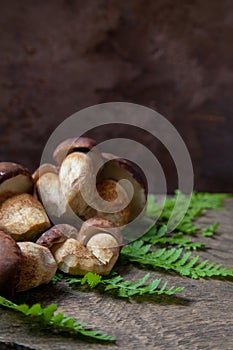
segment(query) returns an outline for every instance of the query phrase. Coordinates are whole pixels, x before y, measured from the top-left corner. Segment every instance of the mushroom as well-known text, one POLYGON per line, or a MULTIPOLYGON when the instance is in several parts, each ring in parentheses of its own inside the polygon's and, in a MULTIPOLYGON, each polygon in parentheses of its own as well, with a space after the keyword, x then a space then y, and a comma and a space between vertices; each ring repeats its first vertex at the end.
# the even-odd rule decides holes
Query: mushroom
MULTIPOLYGON (((116 225, 120 227, 125 225, 129 222, 130 214, 129 199, 127 193, 123 187, 118 183, 114 180, 110 179, 105 179, 107 180, 103 180, 97 184, 97 188, 98 194, 103 200, 101 203, 101 209, 97 210, 95 215, 94 215, 93 208, 89 213, 87 209, 85 218, 89 218, 95 216, 102 218, 107 219, 111 221, 116 225)), ((98 200, 95 201, 98 203, 98 200)))
POLYGON ((100 169, 103 164, 103 158, 101 154, 98 149, 97 149, 95 140, 92 139, 87 137, 80 137, 76 138, 70 138, 62 142, 58 145, 54 151, 53 156, 54 159, 58 165, 59 166, 61 166, 63 162, 67 157, 68 156, 73 153, 81 153, 85 155, 89 158, 91 158, 95 173, 100 169))
POLYGON ((88 220, 84 222, 77 237, 79 241, 87 247, 98 260, 102 262, 105 267, 105 272, 109 273, 117 260, 119 256, 120 248, 122 244, 123 240, 122 234, 119 228, 112 222, 108 220, 101 218, 97 217, 88 220))
POLYGON ((21 261, 21 271, 18 285, 17 286, 17 291, 24 291, 38 286, 50 282, 55 274, 57 269, 57 265, 55 260, 52 254, 49 249, 45 247, 32 242, 19 242, 18 245, 21 251, 22 258, 21 261))
POLYGON ((0 162, 0 196, 2 201, 14 194, 21 193, 32 193, 33 189, 33 180, 31 175, 28 169, 21 165, 16 163, 10 162, 0 162))
POLYGON ((49 249, 31 242, 20 242, 17 244, 9 235, 2 231, 0 231, 0 294, 9 297, 13 297, 16 291, 24 291, 38 286, 41 284, 48 283, 56 273, 57 265, 49 249))
MULTIPOLYGON (((83 275, 88 272, 92 272, 104 275, 109 274, 119 256, 120 246, 122 243, 122 236, 120 230, 110 221, 100 218, 93 218, 84 222, 76 238, 68 238, 66 235, 67 229, 66 225, 57 225, 53 228, 45 232, 37 242, 39 244, 49 247, 58 265, 58 268, 63 272, 75 275, 83 275)), ((69 235, 75 237, 71 232, 75 233, 75 228, 69 228, 69 235)))
POLYGON ((67 156, 61 165, 59 173, 60 185, 61 192, 65 199, 67 203, 76 214, 80 216, 84 215, 85 211, 88 206, 86 202, 83 197, 82 192, 86 195, 90 201, 93 196, 93 191, 92 186, 95 181, 94 169, 92 161, 85 153, 78 153, 72 153, 67 156))
POLYGON ((4 232, 0 230, 0 295, 12 298, 19 282, 21 267, 21 262, 22 256, 21 251, 14 239, 4 232))
MULTIPOLYGON (((138 217, 145 207, 147 199, 147 181, 142 171, 138 165, 129 160, 124 159, 108 153, 103 153, 104 160, 108 160, 98 174, 98 182, 108 179, 112 179, 118 181, 125 179, 129 181, 132 185, 134 190, 132 199, 130 203, 130 215, 129 222, 135 219, 138 217)), ((126 186, 122 185, 127 193, 128 191, 126 186)))
POLYGON ((66 273, 74 275, 83 275, 87 273, 87 272, 91 272, 101 274, 105 274, 106 272, 105 265, 102 264, 86 247, 76 240, 72 238, 68 238, 64 243, 58 244, 51 247, 51 250, 60 270, 66 273))
POLYGON ((26 193, 21 193, 8 198, 4 202, 0 204, 0 229, 9 234, 17 241, 27 240, 31 240, 40 233, 46 230, 50 226, 50 222, 44 209, 41 203, 37 200, 31 195, 26 193))

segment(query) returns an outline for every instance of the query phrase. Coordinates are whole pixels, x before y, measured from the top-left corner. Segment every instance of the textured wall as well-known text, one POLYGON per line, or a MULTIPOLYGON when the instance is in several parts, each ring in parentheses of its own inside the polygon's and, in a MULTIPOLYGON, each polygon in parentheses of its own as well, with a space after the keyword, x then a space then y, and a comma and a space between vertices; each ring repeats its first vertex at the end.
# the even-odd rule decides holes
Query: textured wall
MULTIPOLYGON (((19 1, 9 0, 1 4, 0 19, 0 131, 0 159, 20 162, 32 169, 38 165, 43 147, 50 134, 58 124, 73 113, 84 107, 102 102, 115 101, 129 101, 152 107, 167 117, 176 126, 186 142, 191 154, 195 171, 195 188, 199 190, 220 191, 233 191, 232 133, 233 129, 232 102, 233 80, 233 2, 229 0, 195 0, 191 1, 153 0, 115 0, 81 0, 19 1)), ((153 142, 153 147, 164 166, 168 179, 169 189, 176 188, 175 169, 163 147, 153 142)), ((104 137, 126 135, 127 131, 106 129, 104 137)), ((149 145, 152 141, 150 137, 139 132, 135 134, 139 141, 149 145)), ((98 129, 95 136, 100 140, 104 135, 98 129)))

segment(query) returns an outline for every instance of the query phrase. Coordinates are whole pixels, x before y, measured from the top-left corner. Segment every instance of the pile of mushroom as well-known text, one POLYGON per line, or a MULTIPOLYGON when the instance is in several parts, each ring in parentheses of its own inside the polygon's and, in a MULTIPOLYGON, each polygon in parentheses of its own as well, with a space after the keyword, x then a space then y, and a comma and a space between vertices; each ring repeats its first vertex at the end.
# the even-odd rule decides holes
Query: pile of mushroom
POLYGON ((89 271, 104 275, 110 273, 119 256, 120 250, 123 243, 122 229, 131 221, 138 217, 144 208, 147 200, 147 193, 146 182, 140 169, 133 163, 109 154, 101 154, 96 147, 94 140, 87 138, 82 137, 75 139, 68 139, 58 145, 54 152, 54 159, 57 164, 43 164, 31 175, 29 171, 21 165, 9 162, 0 162, 0 294, 11 296, 17 291, 23 291, 51 281, 57 269, 69 274, 82 275, 89 271), (117 182, 123 179, 128 180, 131 184, 131 189, 122 182, 117 182), (78 225, 75 218, 79 218, 82 225, 78 225))

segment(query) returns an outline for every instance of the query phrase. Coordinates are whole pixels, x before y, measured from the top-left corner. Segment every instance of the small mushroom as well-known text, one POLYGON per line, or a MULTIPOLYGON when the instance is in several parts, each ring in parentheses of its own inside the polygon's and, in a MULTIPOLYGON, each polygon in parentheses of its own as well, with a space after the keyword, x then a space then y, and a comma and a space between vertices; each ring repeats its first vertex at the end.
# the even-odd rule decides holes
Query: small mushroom
POLYGON ((50 226, 50 222, 44 209, 41 203, 35 199, 31 194, 23 193, 12 196, 0 204, 0 229, 9 234, 17 241, 27 240, 31 240, 40 233, 46 230, 50 226))
POLYGON ((57 265, 55 260, 52 254, 49 249, 45 247, 32 242, 19 242, 18 245, 21 251, 22 256, 21 263, 21 271, 18 285, 17 286, 17 291, 23 291, 40 286, 38 285, 49 283, 55 274, 57 269, 57 265))
MULTIPOLYGON (((138 217, 145 207, 147 199, 147 181, 142 171, 139 166, 129 160, 124 159, 108 153, 103 153, 104 160, 108 160, 100 171, 98 175, 98 182, 108 179, 112 179, 118 181, 125 179, 129 181, 132 185, 134 190, 133 197, 130 204, 130 217, 129 221, 131 221, 138 217)), ((128 191, 125 186, 126 193, 128 191)))
MULTIPOLYGON (((96 215, 97 217, 104 218, 111 221, 116 225, 120 227, 126 225, 129 221, 130 216, 130 212, 129 199, 127 193, 123 187, 118 183, 114 180, 110 179, 105 179, 107 180, 103 180, 97 184, 97 190, 99 195, 103 200, 101 203, 101 210, 97 210, 96 215), (111 206, 110 208, 110 204, 114 204, 111 206)), ((93 213, 92 214, 93 217, 93 213)))
POLYGON ((0 295, 12 298, 19 282, 21 267, 21 262, 22 256, 21 251, 14 239, 4 232, 0 230, 0 295))
POLYGON ((89 251, 101 262, 105 268, 103 269, 104 273, 102 274, 108 274, 111 270, 119 257, 120 247, 122 245, 123 239, 122 234, 119 228, 112 222, 108 220, 102 218, 96 217, 97 218, 92 218, 84 222, 81 228, 77 238, 80 242, 86 246, 89 251))
POLYGON ((93 218, 86 221, 82 226, 80 231, 77 236, 77 239, 72 238, 68 238, 63 242, 64 236, 61 236, 62 225, 56 225, 61 227, 57 230, 53 231, 49 230, 36 242, 43 243, 50 247, 52 253, 58 265, 58 268, 63 272, 75 275, 83 275, 88 272, 92 272, 104 275, 109 274, 119 256, 120 246, 122 243, 122 236, 120 230, 110 221, 100 218, 93 218), (58 234, 55 239, 54 234, 58 234))
POLYGON ((31 175, 28 169, 21 165, 11 162, 0 162, 0 191, 1 201, 9 197, 14 194, 21 193, 32 193, 33 189, 33 180, 31 175))
POLYGON ((77 238, 80 242, 86 246, 91 237, 97 234, 98 233, 107 233, 112 236, 114 237, 117 242, 117 246, 121 246, 123 242, 123 239, 121 231, 114 223, 106 219, 98 217, 94 217, 89 219, 84 222, 83 223, 77 236, 77 238))

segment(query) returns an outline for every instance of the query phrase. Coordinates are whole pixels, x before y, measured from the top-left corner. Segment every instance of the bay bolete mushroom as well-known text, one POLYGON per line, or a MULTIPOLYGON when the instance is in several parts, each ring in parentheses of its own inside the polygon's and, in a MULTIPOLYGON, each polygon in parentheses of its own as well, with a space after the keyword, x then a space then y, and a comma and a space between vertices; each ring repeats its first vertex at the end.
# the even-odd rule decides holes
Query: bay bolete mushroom
POLYGON ((4 202, 0 204, 0 229, 12 236, 16 241, 31 240, 40 233, 50 227, 50 222, 46 213, 41 203, 37 200, 31 195, 26 193, 21 193, 8 198, 4 202))
POLYGON ((22 242, 16 243, 9 235, 2 231, 0 231, 0 295, 12 298, 16 291, 24 291, 33 288, 51 281, 57 270, 57 265, 49 249, 31 242, 22 242))
POLYGON ((14 239, 4 232, 0 230, 0 295, 11 298, 13 297, 20 278, 22 256, 21 251, 14 239))
MULTIPOLYGON (((108 179, 112 179, 118 181, 125 179, 131 183, 133 187, 133 195, 132 199, 130 203, 130 215, 129 222, 135 219, 138 217, 145 207, 147 199, 147 194, 148 190, 147 185, 147 181, 140 167, 130 160, 124 159, 108 153, 103 153, 102 155, 107 162, 103 166, 98 175, 98 182, 108 179)), ((125 187, 126 193, 128 189, 125 187)))
POLYGON ((28 169, 21 165, 16 163, 10 162, 0 162, 0 195, 1 201, 15 194, 20 193, 32 193, 33 189, 33 180, 31 175, 28 169))

